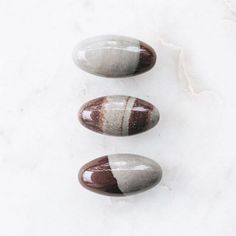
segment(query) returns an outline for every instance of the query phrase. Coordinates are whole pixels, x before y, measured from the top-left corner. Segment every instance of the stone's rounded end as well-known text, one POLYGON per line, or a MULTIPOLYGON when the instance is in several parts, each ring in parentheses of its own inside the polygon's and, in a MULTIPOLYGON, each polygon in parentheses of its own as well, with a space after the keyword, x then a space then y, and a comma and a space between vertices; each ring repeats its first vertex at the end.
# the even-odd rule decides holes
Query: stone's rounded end
POLYGON ((110 196, 126 196, 131 195, 145 191, 153 187, 159 183, 162 176, 162 172, 161 168, 158 163, 148 158, 142 156, 131 154, 113 154, 111 155, 105 156, 95 159, 91 161, 86 164, 80 169, 78 178, 82 186, 89 190, 103 195, 110 196))
POLYGON ((88 102, 81 106, 81 107, 78 114, 78 118, 81 124, 85 127, 91 130, 99 133, 103 133, 102 126, 102 116, 103 118, 102 111, 102 106, 106 99, 106 97, 99 97, 101 98, 94 99, 88 102))
POLYGON ((163 173, 161 166, 156 162, 155 161, 154 167, 155 165, 154 169, 155 168, 156 175, 154 179, 154 183, 152 187, 153 187, 160 183, 161 179, 162 179, 163 173))
POLYGON ((148 71, 152 69, 156 63, 156 56, 157 58, 155 51, 152 47, 141 41, 140 42, 140 50, 139 61, 135 72, 134 75, 140 74, 148 71))
POLYGON ((159 168, 158 171, 158 177, 156 181, 156 185, 159 184, 163 176, 163 172, 161 167, 158 163, 159 168))
POLYGON ((110 78, 123 78, 136 75, 147 71, 153 67, 155 63, 156 59, 156 55, 154 50, 150 46, 145 43, 133 38, 123 36, 113 35, 105 35, 103 36, 99 36, 93 37, 83 41, 77 45, 73 51, 73 59, 76 65, 81 69, 89 73, 99 76, 110 78))
POLYGON ((78 114, 78 119, 81 124, 84 125, 85 119, 83 113, 84 109, 85 109, 84 105, 80 107, 78 114))
POLYGON ((80 183, 83 187, 87 187, 84 185, 84 180, 82 179, 84 179, 83 175, 85 170, 84 167, 85 166, 81 167, 81 169, 79 171, 78 175, 78 179, 80 183))
POLYGON ((156 107, 154 106, 150 103, 141 99, 136 98, 135 102, 133 106, 129 121, 129 135, 134 135, 147 131, 152 128, 158 123, 159 119, 159 113, 156 107))
POLYGON ((110 166, 109 161, 107 156, 103 156, 101 157, 93 160, 87 163, 83 166, 80 169, 78 178, 81 185, 85 188, 96 193, 97 193, 108 196, 122 196, 123 194, 120 190, 117 184, 117 180, 113 177, 112 170, 110 166))
POLYGON ((150 122, 149 129, 150 129, 156 126, 158 123, 160 119, 160 114, 157 108, 153 106, 152 115, 151 113, 150 122))

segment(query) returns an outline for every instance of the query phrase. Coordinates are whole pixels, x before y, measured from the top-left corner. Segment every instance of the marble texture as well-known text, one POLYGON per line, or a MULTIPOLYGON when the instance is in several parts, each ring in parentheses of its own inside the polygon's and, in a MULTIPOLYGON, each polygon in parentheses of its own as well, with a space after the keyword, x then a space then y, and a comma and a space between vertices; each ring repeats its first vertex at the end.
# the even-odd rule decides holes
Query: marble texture
POLYGON ((139 155, 129 154, 112 154, 95 159, 89 162, 82 167, 79 173, 79 180, 82 185, 89 190, 103 195, 114 196, 126 196, 131 195, 145 191, 153 187, 159 183, 161 179, 162 175, 162 171, 160 166, 154 161, 148 158, 139 155))
POLYGON ((112 96, 100 97, 87 102, 82 106, 79 112, 79 120, 82 125, 91 130, 103 134, 117 136, 126 136, 141 133, 150 129, 154 127, 158 123, 160 116, 157 108, 148 102, 141 99, 128 96, 118 95, 114 95, 112 96))
POLYGON ((76 65, 87 72, 100 76, 113 78, 122 77, 134 76, 138 74, 143 73, 151 69, 155 65, 156 59, 156 54, 154 50, 150 46, 143 42, 133 38, 124 36, 114 35, 100 35, 102 36, 97 36, 84 40, 78 44, 75 48, 73 52, 73 58, 76 65))
POLYGON ((100 236, 159 236, 236 236, 236 188, 236 160, 235 156, 236 110, 236 67, 236 0, 210 0, 148 0, 121 0, 117 1, 101 0, 48 0, 15 0, 7 1, 1 0, 0 5, 0 26, 1 30, 0 59, 0 236, 94 236, 94 232, 100 236), (157 65, 147 73, 126 79, 109 79, 97 78, 78 69, 71 58, 72 49, 80 40, 103 34, 114 34, 125 35, 142 40, 153 47, 158 54, 157 65), (93 157, 103 156, 108 153, 134 153, 153 158, 163 168, 163 178, 158 186, 144 193, 122 198, 109 198, 88 192, 79 186, 77 176, 79 168, 93 157), (158 107, 161 117, 157 127, 141 134, 122 138, 101 135, 97 135, 78 124, 77 112, 80 105, 94 98, 114 94, 126 94, 146 100, 158 107))

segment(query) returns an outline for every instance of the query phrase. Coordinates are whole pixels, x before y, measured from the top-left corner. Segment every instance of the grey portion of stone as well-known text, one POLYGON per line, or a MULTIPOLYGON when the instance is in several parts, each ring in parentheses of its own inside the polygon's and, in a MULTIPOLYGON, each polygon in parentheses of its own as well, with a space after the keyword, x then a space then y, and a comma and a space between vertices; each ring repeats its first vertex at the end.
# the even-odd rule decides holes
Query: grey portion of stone
POLYGON ((123 36, 109 35, 104 35, 102 36, 97 36, 83 41, 76 46, 73 52, 73 58, 76 65, 85 71, 97 75, 107 77, 122 77, 131 76, 136 72, 139 61, 140 55, 140 44, 139 40, 123 36))
POLYGON ((128 195, 144 191, 149 189, 153 187, 160 182, 162 175, 162 170, 159 164, 152 160, 148 158, 139 155, 129 154, 114 154, 108 156, 109 163, 112 170, 112 174, 117 181, 119 189, 125 194, 123 195, 128 195))

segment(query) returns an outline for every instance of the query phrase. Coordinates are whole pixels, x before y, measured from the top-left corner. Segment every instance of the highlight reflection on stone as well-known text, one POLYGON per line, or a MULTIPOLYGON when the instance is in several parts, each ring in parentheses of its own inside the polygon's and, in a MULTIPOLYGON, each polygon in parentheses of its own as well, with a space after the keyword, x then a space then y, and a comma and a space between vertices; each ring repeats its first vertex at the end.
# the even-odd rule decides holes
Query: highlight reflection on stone
POLYGON ((149 189, 153 187, 160 182, 162 175, 162 171, 160 166, 154 161, 148 158, 142 156, 131 154, 114 154, 101 157, 93 160, 84 165, 80 170, 79 175, 79 180, 82 185, 87 189, 100 194, 111 196, 123 196, 141 192, 149 189))
POLYGON ((131 38, 123 36, 109 35, 104 35, 87 39, 78 44, 74 50, 73 55, 74 62, 83 70, 93 74, 105 77, 122 77, 133 76, 147 71, 151 69, 154 65, 156 61, 156 55, 154 50, 147 44, 136 39, 131 38))
POLYGON ((118 96, 111 96, 101 97, 90 101, 84 104, 81 108, 79 114, 79 119, 82 125, 89 129, 99 133, 116 136, 125 136, 137 134, 148 130, 155 126, 159 120, 159 113, 157 109, 151 104, 143 100, 134 97, 117 95, 118 96))

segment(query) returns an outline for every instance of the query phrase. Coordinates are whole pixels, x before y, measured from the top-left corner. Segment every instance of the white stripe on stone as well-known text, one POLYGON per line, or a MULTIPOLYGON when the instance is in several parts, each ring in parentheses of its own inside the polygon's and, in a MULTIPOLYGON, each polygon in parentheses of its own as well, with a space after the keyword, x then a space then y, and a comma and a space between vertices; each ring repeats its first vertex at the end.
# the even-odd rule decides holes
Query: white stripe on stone
POLYGON ((128 195, 134 192, 139 192, 147 189, 154 186, 160 181, 162 174, 161 168, 158 163, 148 158, 142 156, 131 154, 116 154, 112 155, 108 155, 109 164, 111 168, 113 175, 117 182, 119 188, 123 194, 128 195))
POLYGON ((129 97, 127 102, 126 103, 126 107, 123 119, 122 128, 122 135, 124 136, 129 134, 129 121, 132 111, 132 109, 134 105, 136 98, 130 97, 129 97))

